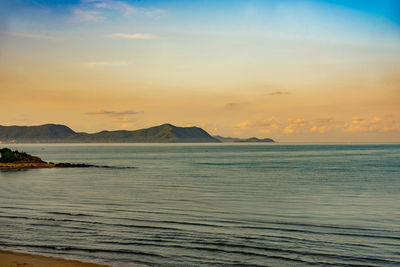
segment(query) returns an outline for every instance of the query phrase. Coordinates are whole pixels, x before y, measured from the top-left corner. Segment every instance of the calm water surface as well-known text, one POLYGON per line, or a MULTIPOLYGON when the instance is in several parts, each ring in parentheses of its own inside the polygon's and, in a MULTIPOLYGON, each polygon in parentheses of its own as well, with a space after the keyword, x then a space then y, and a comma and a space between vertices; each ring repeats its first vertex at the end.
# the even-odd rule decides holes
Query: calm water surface
POLYGON ((400 145, 209 145, 40 145, 15 145, 11 147, 39 156, 46 161, 86 163, 111 166, 116 168, 46 169, 0 172, 0 247, 15 250, 109 264, 116 266, 300 266, 316 265, 327 266, 400 266, 400 145))

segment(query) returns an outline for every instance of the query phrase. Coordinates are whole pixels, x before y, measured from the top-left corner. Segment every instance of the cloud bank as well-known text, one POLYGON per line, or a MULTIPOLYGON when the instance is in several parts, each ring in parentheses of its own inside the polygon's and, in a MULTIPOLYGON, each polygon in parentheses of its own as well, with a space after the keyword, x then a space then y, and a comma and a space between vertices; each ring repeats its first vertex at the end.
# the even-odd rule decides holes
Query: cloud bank
POLYGON ((238 123, 233 126, 237 134, 240 134, 248 130, 256 130, 261 133, 282 133, 288 135, 303 133, 319 134, 340 132, 345 133, 371 133, 394 132, 400 132, 400 121, 396 120, 390 116, 386 117, 381 117, 375 116, 371 118, 364 118, 355 116, 346 121, 339 121, 332 117, 309 119, 295 118, 282 121, 273 117, 265 120, 255 121, 246 120, 238 123))

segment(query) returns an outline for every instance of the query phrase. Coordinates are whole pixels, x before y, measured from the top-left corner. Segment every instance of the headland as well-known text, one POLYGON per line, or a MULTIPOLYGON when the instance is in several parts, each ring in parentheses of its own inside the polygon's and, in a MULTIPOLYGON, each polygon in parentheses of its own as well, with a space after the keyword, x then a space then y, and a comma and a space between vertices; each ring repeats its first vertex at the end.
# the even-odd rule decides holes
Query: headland
POLYGON ((14 151, 8 148, 0 149, 0 169, 21 169, 44 168, 78 168, 97 167, 101 166, 97 166, 88 164, 77 163, 79 164, 69 163, 62 163, 44 162, 40 157, 30 155, 24 152, 20 152, 16 150, 14 151))

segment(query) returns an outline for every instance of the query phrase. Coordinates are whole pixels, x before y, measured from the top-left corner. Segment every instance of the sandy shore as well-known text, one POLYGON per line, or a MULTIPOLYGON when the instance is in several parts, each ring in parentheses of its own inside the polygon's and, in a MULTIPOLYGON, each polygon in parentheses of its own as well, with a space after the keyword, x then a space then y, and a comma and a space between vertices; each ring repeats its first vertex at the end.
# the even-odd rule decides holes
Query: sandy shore
POLYGON ((0 250, 0 267, 48 267, 52 266, 57 267, 108 267, 110 266, 97 264, 80 262, 81 261, 67 260, 50 257, 35 255, 13 252, 0 250))

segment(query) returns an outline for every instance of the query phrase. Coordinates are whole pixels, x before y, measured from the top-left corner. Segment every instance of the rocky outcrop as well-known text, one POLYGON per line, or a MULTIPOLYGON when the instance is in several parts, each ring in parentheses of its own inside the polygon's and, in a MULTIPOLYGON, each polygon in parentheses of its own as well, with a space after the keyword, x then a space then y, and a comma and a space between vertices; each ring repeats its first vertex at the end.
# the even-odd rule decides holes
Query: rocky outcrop
POLYGON ((4 148, 0 150, 0 163, 46 163, 38 157, 34 156, 32 156, 24 152, 19 152, 18 150, 12 151, 12 150, 8 148, 4 148))
POLYGON ((56 163, 48 162, 50 163, 44 161, 38 157, 30 155, 24 152, 14 151, 8 148, 4 148, 0 150, 0 169, 16 169, 39 168, 79 168, 96 167, 100 167, 94 165, 78 163, 79 164, 67 163, 56 163))
POLYGON ((53 167, 60 168, 80 168, 95 167, 99 167, 95 165, 94 165, 78 163, 79 164, 65 163, 58 163, 53 167))

